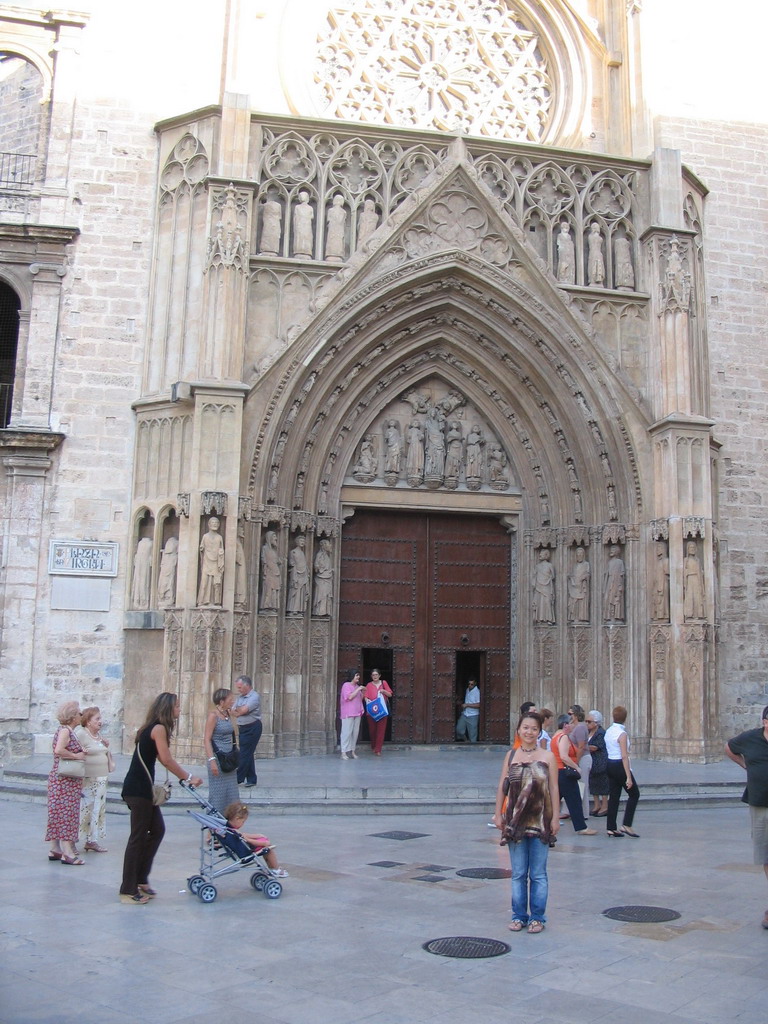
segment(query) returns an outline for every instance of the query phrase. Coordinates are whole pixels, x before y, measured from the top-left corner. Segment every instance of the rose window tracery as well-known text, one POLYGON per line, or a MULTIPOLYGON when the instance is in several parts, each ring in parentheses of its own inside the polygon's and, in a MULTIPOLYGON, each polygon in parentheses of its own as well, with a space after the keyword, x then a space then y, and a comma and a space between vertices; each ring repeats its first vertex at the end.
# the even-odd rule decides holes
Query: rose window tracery
POLYGON ((314 75, 315 93, 321 116, 466 133, 531 142, 542 140, 552 114, 552 81, 538 37, 503 0, 350 0, 333 5, 317 42, 314 75))

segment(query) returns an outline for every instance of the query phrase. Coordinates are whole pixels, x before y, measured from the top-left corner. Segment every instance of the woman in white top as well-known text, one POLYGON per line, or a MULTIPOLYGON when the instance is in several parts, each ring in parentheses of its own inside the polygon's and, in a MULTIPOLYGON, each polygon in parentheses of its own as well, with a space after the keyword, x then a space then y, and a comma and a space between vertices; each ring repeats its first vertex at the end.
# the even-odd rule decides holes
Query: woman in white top
POLYGON ((609 783, 609 793, 607 819, 607 834, 611 837, 619 838, 625 835, 635 838, 639 837, 632 827, 635 810, 639 799, 640 792, 630 767, 629 755, 630 741, 624 725, 627 715, 627 709, 621 705, 613 708, 613 723, 605 733, 605 744, 608 757, 607 771, 609 783), (628 795, 621 829, 617 830, 617 816, 622 788, 628 795))
POLYGON ((99 707, 88 707, 81 712, 81 725, 73 730, 85 753, 85 777, 83 781, 80 815, 80 837, 84 842, 85 851, 104 853, 108 850, 102 844, 106 837, 105 821, 106 807, 107 777, 110 770, 111 755, 108 750, 109 742, 101 735, 102 717, 99 707))

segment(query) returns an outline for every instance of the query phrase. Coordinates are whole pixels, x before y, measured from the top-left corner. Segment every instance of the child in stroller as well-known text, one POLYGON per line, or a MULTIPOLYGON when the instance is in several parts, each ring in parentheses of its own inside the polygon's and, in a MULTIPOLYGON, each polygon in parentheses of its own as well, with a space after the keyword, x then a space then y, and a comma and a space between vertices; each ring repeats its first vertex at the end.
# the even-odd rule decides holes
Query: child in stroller
POLYGON ((263 858, 273 877, 282 878, 289 877, 288 872, 280 867, 274 849, 266 836, 259 834, 248 834, 241 831, 243 826, 249 815, 249 809, 245 804, 238 802, 233 802, 226 807, 223 813, 230 829, 238 833, 243 840, 247 843, 249 848, 263 858))

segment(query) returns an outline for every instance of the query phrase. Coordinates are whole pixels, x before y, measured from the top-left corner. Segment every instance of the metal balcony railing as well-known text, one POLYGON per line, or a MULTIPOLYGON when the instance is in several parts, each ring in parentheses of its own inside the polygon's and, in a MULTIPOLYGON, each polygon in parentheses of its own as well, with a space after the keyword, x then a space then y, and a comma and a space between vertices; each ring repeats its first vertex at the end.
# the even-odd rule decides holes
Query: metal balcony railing
POLYGON ((0 152, 0 188, 29 188, 35 182, 36 156, 32 155, 0 152))

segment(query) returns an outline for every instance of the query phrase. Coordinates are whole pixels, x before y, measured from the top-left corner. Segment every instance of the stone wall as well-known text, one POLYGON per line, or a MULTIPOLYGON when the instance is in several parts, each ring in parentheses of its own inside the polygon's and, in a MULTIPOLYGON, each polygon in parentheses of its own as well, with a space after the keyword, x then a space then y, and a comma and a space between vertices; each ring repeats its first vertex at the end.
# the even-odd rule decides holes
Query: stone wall
POLYGON ((22 60, 12 61, 15 69, 0 81, 0 152, 30 155, 37 153, 41 119, 42 77, 34 66, 22 60))
POLYGON ((719 505, 721 630, 719 647, 721 690, 721 718, 724 736, 758 724, 760 710, 768 701, 768 535, 765 528, 765 508, 768 503, 768 453, 766 447, 766 424, 768 420, 768 372, 764 342, 768 328, 768 233, 765 229, 768 203, 768 125, 674 119, 658 122, 660 144, 680 148, 684 162, 702 179, 711 192, 706 201, 705 234, 712 403, 715 435, 722 444, 719 463, 719 505))

